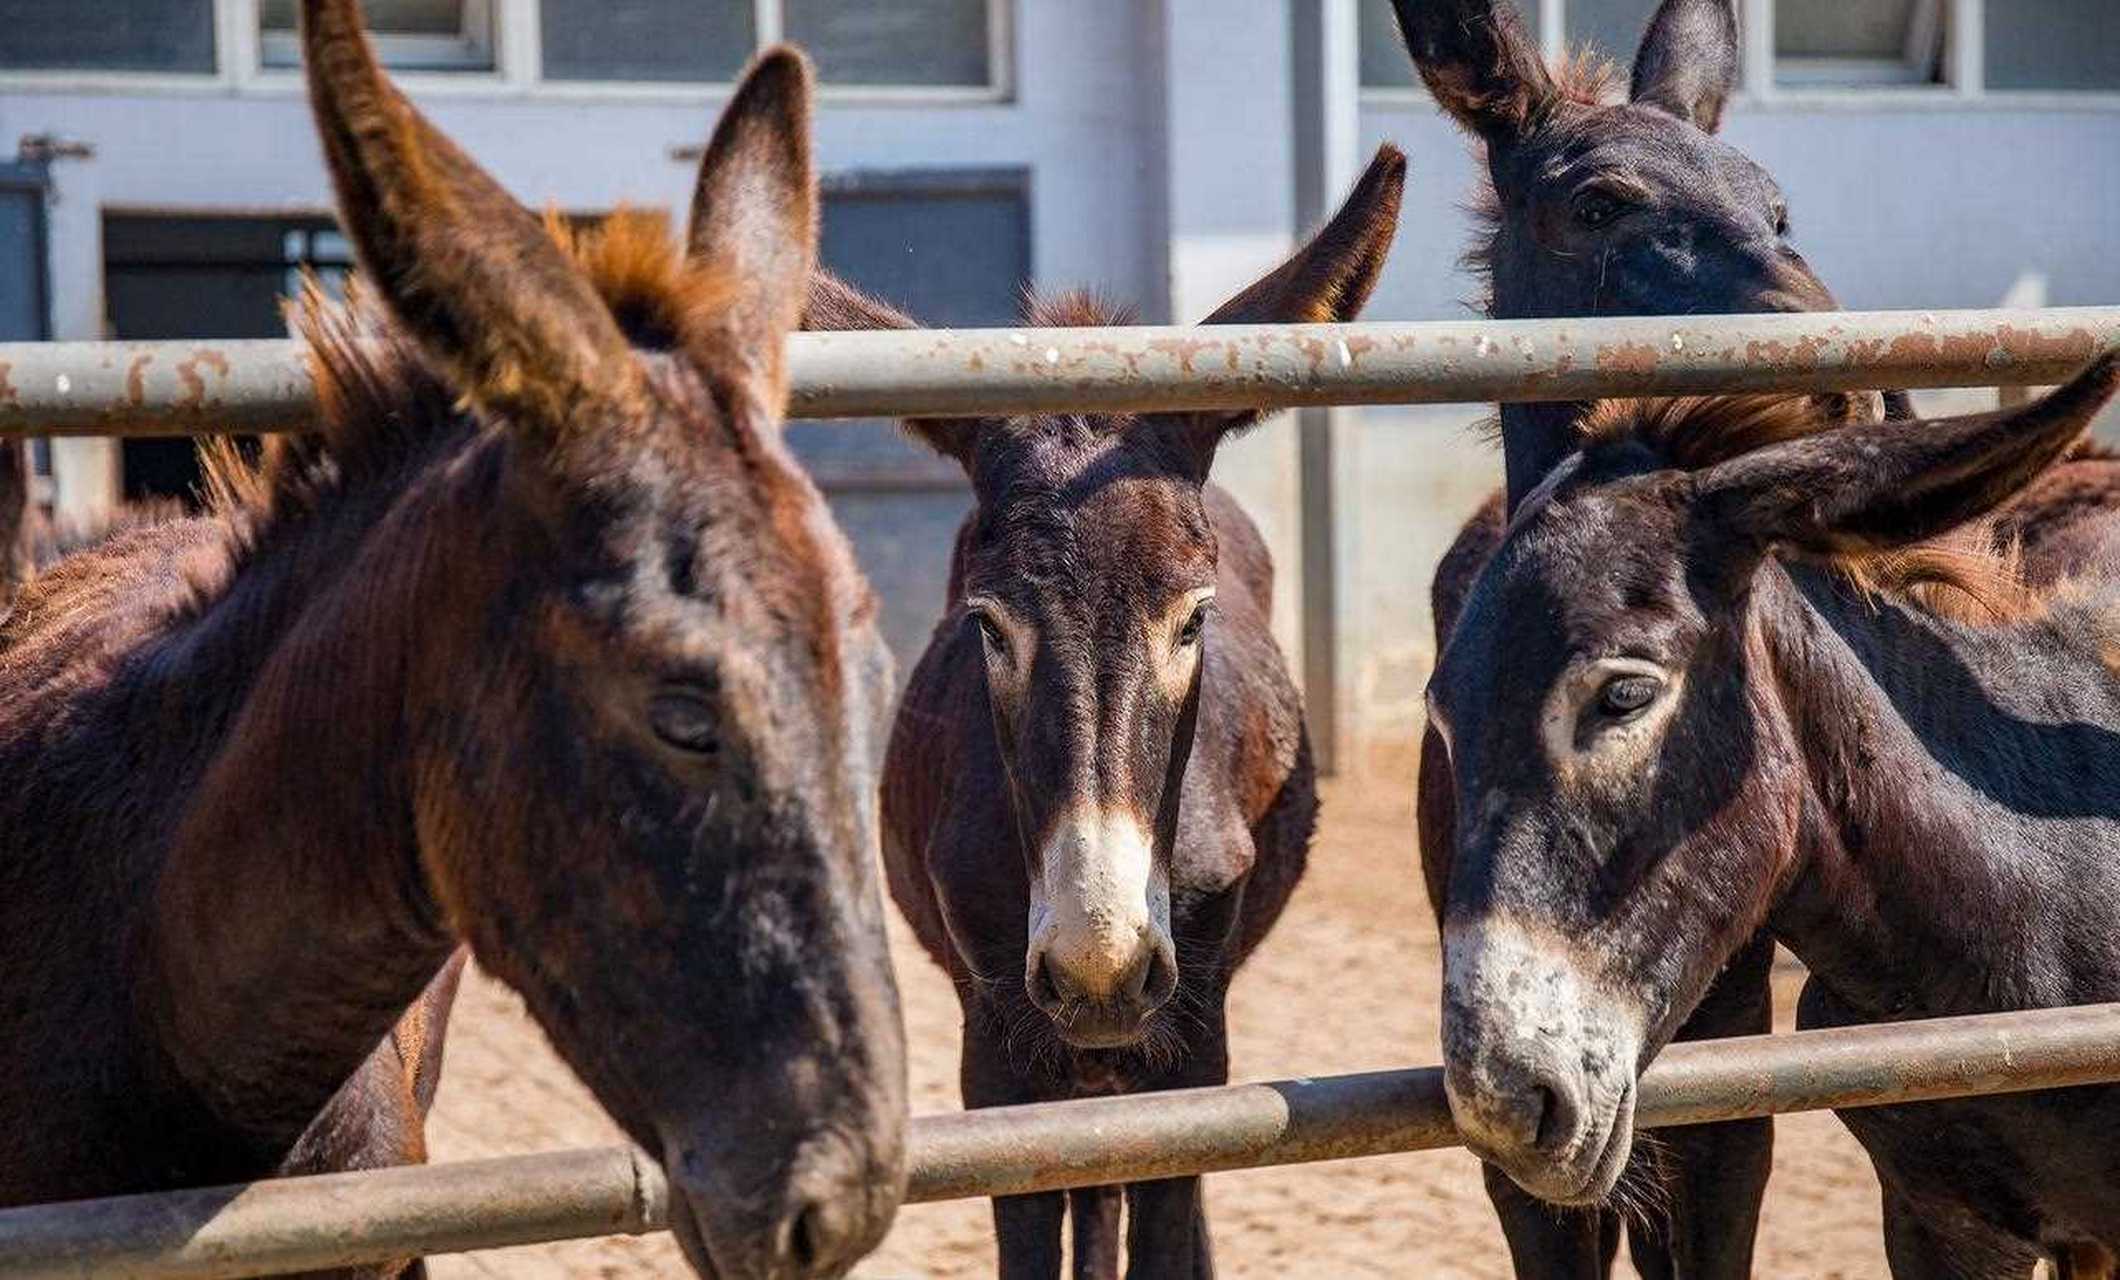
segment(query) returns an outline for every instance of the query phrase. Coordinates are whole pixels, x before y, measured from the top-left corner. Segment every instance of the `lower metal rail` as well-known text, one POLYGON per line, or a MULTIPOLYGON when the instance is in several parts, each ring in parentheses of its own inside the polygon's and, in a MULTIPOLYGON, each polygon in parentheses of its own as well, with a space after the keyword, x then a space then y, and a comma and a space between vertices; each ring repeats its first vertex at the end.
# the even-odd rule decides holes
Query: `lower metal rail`
MULTIPOLYGON (((597 1235, 646 1233, 666 1228, 666 1192, 661 1170, 631 1148, 615 1147, 333 1175, 0 1210, 0 1276, 10 1280, 95 1277, 185 1280, 272 1274, 597 1235)), ((1438 1068, 1421 1068, 922 1116, 912 1121, 909 1203, 999 1195, 1457 1146, 1438 1068)), ((1640 1127, 1682 1125, 1823 1108, 1850 1108, 2120 1082, 2120 1003, 1670 1045, 1642 1077, 1636 1115, 1640 1127)))

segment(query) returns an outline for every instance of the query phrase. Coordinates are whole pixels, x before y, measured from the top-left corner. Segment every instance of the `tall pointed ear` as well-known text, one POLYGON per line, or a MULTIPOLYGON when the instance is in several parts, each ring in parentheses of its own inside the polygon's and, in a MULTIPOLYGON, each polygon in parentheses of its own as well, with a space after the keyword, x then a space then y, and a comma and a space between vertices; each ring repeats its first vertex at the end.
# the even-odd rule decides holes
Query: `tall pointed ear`
MULTIPOLYGON (((1285 262, 1217 308, 1201 324, 1344 323, 1356 318, 1373 292, 1395 235, 1406 170, 1406 158, 1395 146, 1383 144, 1334 216, 1285 262)), ((1222 438, 1254 424, 1263 416, 1255 409, 1185 414, 1179 419, 1200 457, 1203 474, 1222 438)))
POLYGON ((2120 351, 2100 357, 2068 383, 2029 405, 1987 414, 1931 421, 1892 422, 1825 432, 1756 450, 1710 469, 1696 479, 1698 507, 1717 529, 1764 546, 1785 545, 1816 553, 1893 549, 1927 539, 1995 511, 2066 454, 2120 386, 2120 351))
MULTIPOLYGON (((917 321, 819 267, 812 274, 802 322, 805 331, 842 331, 911 330, 923 327, 917 321)), ((955 459, 969 471, 983 420, 974 418, 907 418, 901 423, 908 433, 942 455, 955 459)))
POLYGON ((384 76, 363 33, 356 0, 303 0, 301 34, 310 98, 344 226, 365 272, 406 331, 467 399, 550 447, 574 431, 598 426, 637 403, 641 378, 628 343, 602 300, 535 218, 425 119, 384 76))
POLYGON ((687 234, 687 253, 696 265, 725 282, 731 294, 717 325, 728 354, 747 360, 770 385, 766 391, 777 412, 785 391, 784 338, 801 323, 815 260, 818 234, 818 200, 810 146, 811 73, 806 58, 789 46, 775 46, 757 57, 722 114, 701 162, 687 234))
POLYGON ((1556 94, 1555 85, 1512 0, 1392 0, 1403 40, 1420 76, 1437 103, 1463 125, 1492 144, 1507 144, 1529 132, 1556 94))
POLYGON ((1655 106, 1712 134, 1719 129, 1727 100, 1737 87, 1739 72, 1739 28, 1733 0, 1664 0, 1655 14, 1639 48, 1631 75, 1631 98, 1636 103, 1655 106))

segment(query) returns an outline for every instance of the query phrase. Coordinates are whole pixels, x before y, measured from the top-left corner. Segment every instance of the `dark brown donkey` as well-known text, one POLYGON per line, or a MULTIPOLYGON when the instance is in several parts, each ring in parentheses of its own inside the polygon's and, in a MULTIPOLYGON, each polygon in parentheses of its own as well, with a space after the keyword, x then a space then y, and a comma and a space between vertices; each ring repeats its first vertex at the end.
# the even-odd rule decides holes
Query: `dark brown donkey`
MULTIPOLYGON (((2025 600, 1997 563, 1942 556, 1928 539, 2005 504, 2063 453, 2120 385, 2120 353, 2034 406, 1974 418, 1808 434, 1801 402, 1681 402, 1600 413, 1589 441, 1528 498, 1474 587, 1430 689, 1433 720, 1449 734, 1459 812, 1480 816, 1459 829, 1444 932, 1446 1082, 1456 1120, 1474 1147, 1551 1200, 1592 1204, 1612 1188, 1629 1156, 1636 1078, 1692 1011, 1715 974, 1764 924, 1811 969, 1801 1017, 1808 1024, 1883 1021, 2120 999, 2120 682, 2113 665, 2120 557, 2048 595, 2025 600), (1926 581, 1928 600, 1877 585, 1879 578, 1926 581)), ((2120 1238, 2120 1088, 2100 1088, 1844 1113, 1884 1182, 1888 1256, 1898 1277, 2024 1277, 2044 1255, 2062 1276, 2108 1276, 2120 1238)))
MULTIPOLYGON (((1657 8, 1637 53, 1625 102, 1608 65, 1586 57, 1549 68, 1508 0, 1397 0, 1397 13, 1410 53, 1436 100, 1483 143, 1489 182, 1480 202, 1484 225, 1469 261, 1489 282, 1489 313, 1498 318, 1828 310, 1835 302, 1790 243, 1787 205, 1769 173, 1715 135, 1738 72, 1738 27, 1730 0, 1667 0, 1657 8)), ((1771 1160, 1772 1124, 1761 1120, 1675 1130, 1663 1136, 1648 1198, 1667 1212, 1635 1219, 1631 1253, 1645 1277, 1749 1277, 1758 1210, 1771 1160)), ((1500 415, 1507 484, 1469 520, 1436 572, 1431 593, 1438 651, 1447 643, 1471 580, 1501 539, 1505 513, 1572 447, 1584 404, 1505 404, 1500 415)), ((1554 1214, 1489 1167, 1486 1179, 1521 1276, 1591 1277, 1608 1273, 1622 1227, 1618 1213, 1554 1214)), ((2120 466, 2086 459, 2043 483, 2011 516, 2035 577, 2065 570, 2089 550, 2069 529, 2078 519, 2120 507, 2120 466)), ((1771 1024, 1772 941, 1763 937, 1737 955, 1679 1035, 1699 1038, 1764 1032, 1771 1024)), ((1419 789, 1420 850, 1431 902, 1440 911, 1450 870, 1455 817, 1446 746, 1432 727, 1424 737, 1419 789)), ((1906 414, 1903 396, 1886 399, 1893 417, 1906 414)))
MULTIPOLYGON (((884 858, 892 894, 930 955, 956 982, 965 1017, 961 1085, 969 1107, 1221 1083, 1228 1074, 1223 1002, 1230 976, 1270 929, 1303 871, 1315 816, 1314 774, 1298 696, 1269 632, 1272 566, 1261 536, 1232 497, 1205 482, 1219 443, 1259 415, 1242 413, 910 421, 911 432, 967 469, 978 503, 956 538, 946 612, 909 682, 885 761, 884 858)), ((1288 261, 1210 315, 1209 324, 1351 320, 1370 294, 1394 233, 1405 161, 1385 147, 1332 221, 1288 261)), ((1063 1221, 1072 1207, 1075 1275, 1100 1278, 1118 1273, 1121 1187, 998 1199, 994 1202, 1002 1275, 1026 1280, 1059 1276, 1063 1221)), ((1129 1275, 1160 1280, 1212 1274, 1197 1178, 1125 1186, 1129 1275)), ((810 328, 911 328, 912 320, 823 278, 806 321, 810 328)), ((1029 324, 1086 325, 1122 322, 1089 300, 1073 295, 1030 308, 1029 324)))
POLYGON ((781 443, 784 333, 799 319, 814 252, 816 201, 808 147, 808 71, 793 52, 767 53, 738 89, 707 151, 688 245, 625 218, 569 251, 398 95, 377 67, 351 0, 307 0, 301 23, 313 105, 346 227, 380 304, 311 305, 304 320, 327 426, 318 437, 276 441, 255 471, 222 462, 209 515, 115 537, 32 581, 0 638, 0 1205, 244 1180, 302 1167, 348 1168, 417 1154, 418 1135, 390 1131, 394 1111, 335 1105, 461 941, 516 991, 599 1101, 669 1173, 673 1228, 694 1268, 719 1277, 839 1275, 882 1236, 903 1189, 904 1055, 874 873, 876 756, 890 681, 872 599, 819 495, 781 443))

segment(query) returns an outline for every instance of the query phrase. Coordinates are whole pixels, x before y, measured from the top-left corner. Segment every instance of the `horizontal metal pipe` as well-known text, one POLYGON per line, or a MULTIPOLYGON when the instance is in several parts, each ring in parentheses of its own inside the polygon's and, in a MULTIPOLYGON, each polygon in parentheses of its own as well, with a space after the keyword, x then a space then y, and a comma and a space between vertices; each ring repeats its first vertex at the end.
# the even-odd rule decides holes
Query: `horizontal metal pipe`
MULTIPOLYGON (((791 417, 814 418, 993 415, 1026 412, 1266 408, 1306 405, 1566 400, 1701 392, 2050 384, 2060 381, 2098 352, 2120 346, 2120 307, 1940 312, 1872 312, 1330 325, 947 330, 796 334, 790 342, 791 417)), ((177 434, 301 430, 313 423, 314 403, 299 346, 287 340, 217 342, 0 344, 0 434, 177 434)))
MULTIPOLYGON (((0 1210, 0 1276, 12 1280, 95 1277, 170 1280, 267 1274, 592 1235, 647 1232, 667 1227, 661 1171, 626 1147, 257 1182, 249 1185, 0 1210)), ((912 1123, 910 1202, 925 1202, 1428 1149, 1457 1144, 1438 1068, 1423 1068, 923 1116, 912 1123)), ((1671 1045, 1642 1078, 1636 1121, 1654 1127, 1831 1107, 1847 1108, 2120 1081, 2120 1003, 1671 1045)))

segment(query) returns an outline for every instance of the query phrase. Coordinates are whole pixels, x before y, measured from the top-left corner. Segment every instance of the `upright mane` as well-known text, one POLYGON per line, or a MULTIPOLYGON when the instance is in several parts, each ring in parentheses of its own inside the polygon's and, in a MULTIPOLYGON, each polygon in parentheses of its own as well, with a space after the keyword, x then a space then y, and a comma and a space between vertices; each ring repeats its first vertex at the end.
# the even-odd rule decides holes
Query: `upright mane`
MULTIPOLYGON (((1578 437, 1585 451, 1630 442, 1646 446, 1675 469, 1695 473, 1767 446, 1872 420, 1868 398, 1837 393, 1817 395, 1762 394, 1599 401, 1577 424, 1578 437)), ((1898 550, 1852 549, 1817 559, 1863 597, 1901 600, 1938 617, 1974 624, 2016 621, 2035 613, 2047 598, 2025 584, 2017 544, 1997 538, 1991 522, 1982 521, 1926 543, 1898 550)))

